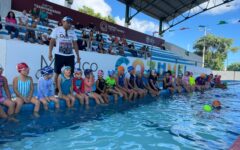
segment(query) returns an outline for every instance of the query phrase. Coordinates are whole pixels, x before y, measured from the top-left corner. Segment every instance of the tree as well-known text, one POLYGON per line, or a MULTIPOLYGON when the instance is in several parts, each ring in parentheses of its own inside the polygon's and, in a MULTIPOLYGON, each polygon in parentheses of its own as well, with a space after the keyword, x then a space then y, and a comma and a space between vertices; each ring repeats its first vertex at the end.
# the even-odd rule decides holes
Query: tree
POLYGON ((227 57, 229 51, 230 52, 236 52, 240 49, 237 47, 232 47, 233 41, 233 39, 231 39, 219 37, 209 34, 209 35, 202 37, 199 39, 198 39, 194 45, 195 52, 194 53, 202 57, 204 46, 205 45, 205 67, 210 68, 213 70, 223 70, 224 68, 224 62, 227 57))
POLYGON ((240 63, 234 63, 230 65, 229 65, 227 69, 229 71, 240 71, 240 63))
POLYGON ((81 7, 83 8, 79 8, 79 12, 81 12, 97 18, 99 18, 106 21, 113 23, 117 23, 116 22, 112 16, 108 16, 104 17, 103 16, 102 17, 100 13, 96 13, 93 9, 86 6, 81 7))

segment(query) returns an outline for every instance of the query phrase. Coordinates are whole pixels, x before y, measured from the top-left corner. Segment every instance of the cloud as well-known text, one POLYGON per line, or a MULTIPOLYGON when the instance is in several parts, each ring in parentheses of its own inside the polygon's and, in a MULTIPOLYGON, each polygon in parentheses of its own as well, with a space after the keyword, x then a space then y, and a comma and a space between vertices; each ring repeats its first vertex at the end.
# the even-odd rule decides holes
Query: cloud
MULTIPOLYGON (((218 15, 233 11, 239 9, 240 9, 240 0, 234 0, 234 1, 217 7, 207 11, 202 14, 206 15, 218 15)), ((204 8, 208 7, 207 8, 213 7, 215 4, 219 4, 223 2, 223 0, 210 0, 209 4, 208 5, 208 1, 200 5, 200 7, 204 8)), ((194 8, 191 11, 191 13, 195 13, 200 11, 201 10, 198 6, 194 8)))
POLYGON ((77 10, 82 7, 85 6, 92 8, 96 13, 100 13, 102 16, 106 16, 111 15, 112 8, 104 1, 106 0, 80 0, 82 1, 78 0, 74 0, 72 7, 73 9, 77 10))
MULTIPOLYGON (((150 36, 153 32, 158 31, 159 27, 158 25, 153 22, 145 20, 140 20, 136 18, 133 18, 131 21, 131 25, 128 27, 131 29, 136 30, 140 32, 150 34, 150 36)), ((121 18, 118 16, 114 18, 117 24, 123 26, 124 26, 125 22, 125 18, 121 18)))
MULTIPOLYGON (((111 15, 111 11, 112 11, 111 7, 104 1, 106 0, 74 0, 72 5, 71 8, 77 10, 82 7, 85 6, 92 8, 96 13, 100 13, 101 15, 105 17, 106 16, 111 15)), ((65 0, 47 0, 49 1, 57 4, 60 5, 64 6, 65 2, 65 0)))

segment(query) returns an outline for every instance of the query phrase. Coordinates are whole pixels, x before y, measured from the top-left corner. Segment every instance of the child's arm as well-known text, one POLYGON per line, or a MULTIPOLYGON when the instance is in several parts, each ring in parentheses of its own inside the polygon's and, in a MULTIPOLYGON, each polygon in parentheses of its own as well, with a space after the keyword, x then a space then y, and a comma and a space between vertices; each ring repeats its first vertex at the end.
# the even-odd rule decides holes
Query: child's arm
POLYGON ((30 80, 30 92, 28 98, 30 102, 32 98, 33 97, 34 87, 33 81, 31 76, 30 78, 29 76, 30 80))
POLYGON ((44 98, 46 98, 46 97, 44 93, 44 89, 43 82, 40 77, 38 84, 39 90, 39 91, 44 98))
POLYGON ((61 78, 59 74, 57 85, 59 91, 59 95, 62 96, 61 82, 61 78))
POLYGON ((152 79, 150 79, 150 83, 154 89, 155 90, 157 90, 154 84, 152 79))
POLYGON ((96 81, 96 86, 97 90, 102 91, 100 92, 104 92, 99 88, 99 80, 96 81))
POLYGON ((15 93, 17 97, 21 98, 23 101, 24 99, 20 93, 19 94, 17 86, 18 84, 18 77, 15 77, 13 81, 13 87, 14 93, 15 93))
POLYGON ((76 80, 75 79, 71 80, 74 81, 72 83, 73 87, 73 91, 79 94, 79 90, 76 85, 76 80))
POLYGON ((3 85, 7 98, 11 100, 11 94, 8 86, 8 82, 6 78, 4 76, 3 78, 4 82, 3 85))

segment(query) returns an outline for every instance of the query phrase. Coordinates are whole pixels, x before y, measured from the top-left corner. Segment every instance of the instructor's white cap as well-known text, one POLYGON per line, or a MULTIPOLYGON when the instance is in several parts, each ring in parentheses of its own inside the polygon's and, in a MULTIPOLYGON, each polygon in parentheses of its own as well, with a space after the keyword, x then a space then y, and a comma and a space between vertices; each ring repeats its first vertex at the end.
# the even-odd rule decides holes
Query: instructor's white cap
POLYGON ((73 20, 70 16, 66 16, 61 20, 69 22, 73 22, 73 20))

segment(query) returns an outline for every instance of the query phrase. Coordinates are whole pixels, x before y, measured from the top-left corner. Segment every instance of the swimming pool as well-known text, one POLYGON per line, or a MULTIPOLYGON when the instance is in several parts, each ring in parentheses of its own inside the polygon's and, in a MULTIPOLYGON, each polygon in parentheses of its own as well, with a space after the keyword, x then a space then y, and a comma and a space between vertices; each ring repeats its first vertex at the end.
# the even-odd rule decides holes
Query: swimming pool
POLYGON ((55 150, 60 149, 148 149, 152 150, 157 149, 169 149, 176 150, 180 149, 189 150, 207 149, 222 150, 228 149, 237 138, 240 133, 240 102, 239 104, 240 95, 239 91, 240 85, 230 85, 228 90, 215 89, 207 91, 203 94, 197 93, 177 95, 167 98, 153 99, 149 97, 134 103, 121 102, 117 104, 112 104, 108 106, 97 106, 87 109, 83 108, 66 110, 55 112, 56 111, 41 112, 41 118, 35 118, 28 112, 24 112, 17 118, 22 121, 18 123, 5 122, 5 121, 0 122, 0 149, 6 150, 34 149, 38 150, 47 149, 55 150), (211 103, 215 99, 219 99, 222 103, 223 109, 219 111, 213 111, 209 113, 202 112, 202 105, 211 103))

